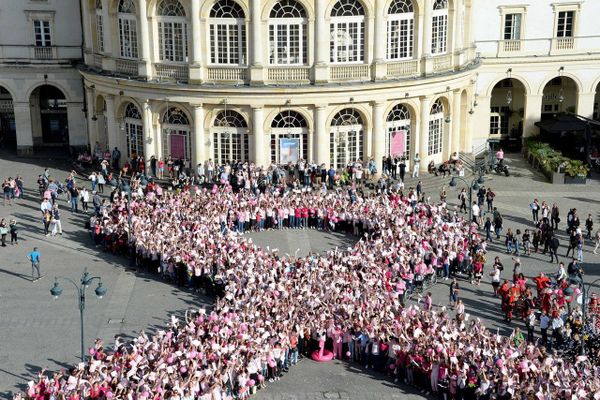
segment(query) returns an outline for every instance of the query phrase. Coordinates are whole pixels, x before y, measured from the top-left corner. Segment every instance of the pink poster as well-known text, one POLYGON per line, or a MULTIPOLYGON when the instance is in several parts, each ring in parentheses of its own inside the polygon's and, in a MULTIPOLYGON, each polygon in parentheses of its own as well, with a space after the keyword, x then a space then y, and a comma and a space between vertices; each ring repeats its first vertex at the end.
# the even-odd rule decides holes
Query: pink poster
POLYGON ((175 159, 185 159, 185 136, 172 134, 170 137, 170 144, 171 156, 175 159))
POLYGON ((392 133, 390 139, 390 155, 397 156, 401 155, 406 152, 406 130, 399 130, 392 133))

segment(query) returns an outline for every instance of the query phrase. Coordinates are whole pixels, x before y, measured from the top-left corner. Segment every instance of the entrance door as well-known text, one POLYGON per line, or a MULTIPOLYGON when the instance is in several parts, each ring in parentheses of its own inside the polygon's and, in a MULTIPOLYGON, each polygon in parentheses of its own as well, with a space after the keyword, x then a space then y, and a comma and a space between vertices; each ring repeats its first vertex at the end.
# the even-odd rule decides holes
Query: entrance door
POLYGON ((171 156, 175 159, 186 159, 185 139, 186 139, 184 135, 170 134, 170 152, 171 156))

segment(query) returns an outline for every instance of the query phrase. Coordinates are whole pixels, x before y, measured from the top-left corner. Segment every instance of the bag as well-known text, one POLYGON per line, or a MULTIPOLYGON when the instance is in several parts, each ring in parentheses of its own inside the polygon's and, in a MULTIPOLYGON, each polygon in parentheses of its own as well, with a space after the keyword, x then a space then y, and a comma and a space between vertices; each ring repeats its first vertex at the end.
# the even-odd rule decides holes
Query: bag
POLYGON ((561 220, 559 216, 557 219, 556 217, 556 222, 559 223, 561 222, 561 220))
POLYGON ((0 227, 0 235, 4 235, 8 234, 8 229, 5 227, 0 227))

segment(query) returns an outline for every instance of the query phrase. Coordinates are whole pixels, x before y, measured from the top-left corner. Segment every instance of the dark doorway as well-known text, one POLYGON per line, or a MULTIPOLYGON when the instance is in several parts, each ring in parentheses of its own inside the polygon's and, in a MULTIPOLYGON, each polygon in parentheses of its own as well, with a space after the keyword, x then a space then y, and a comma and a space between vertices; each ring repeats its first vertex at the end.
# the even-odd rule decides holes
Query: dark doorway
POLYGON ((9 147, 14 148, 16 145, 16 129, 14 111, 12 95, 4 88, 0 86, 0 147, 4 148, 9 147))
POLYGON ((41 140, 41 145, 61 145, 68 146, 69 141, 68 132, 67 106, 65 96, 61 90, 51 85, 43 85, 34 90, 32 94, 32 98, 37 97, 37 104, 39 108, 40 118, 41 140))

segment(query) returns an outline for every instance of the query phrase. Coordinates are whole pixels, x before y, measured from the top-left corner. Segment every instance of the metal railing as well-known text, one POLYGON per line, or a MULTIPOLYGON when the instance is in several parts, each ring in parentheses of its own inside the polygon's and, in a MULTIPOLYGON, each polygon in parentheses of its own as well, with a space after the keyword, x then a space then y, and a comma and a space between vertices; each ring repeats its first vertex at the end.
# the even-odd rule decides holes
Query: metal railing
POLYGON ((44 60, 54 59, 54 52, 52 47, 50 46, 37 46, 35 47, 34 48, 34 57, 35 59, 44 60))
POLYGON ((116 68, 117 72, 130 76, 137 76, 139 72, 138 71, 138 62, 135 60, 117 59, 116 62, 116 68))

